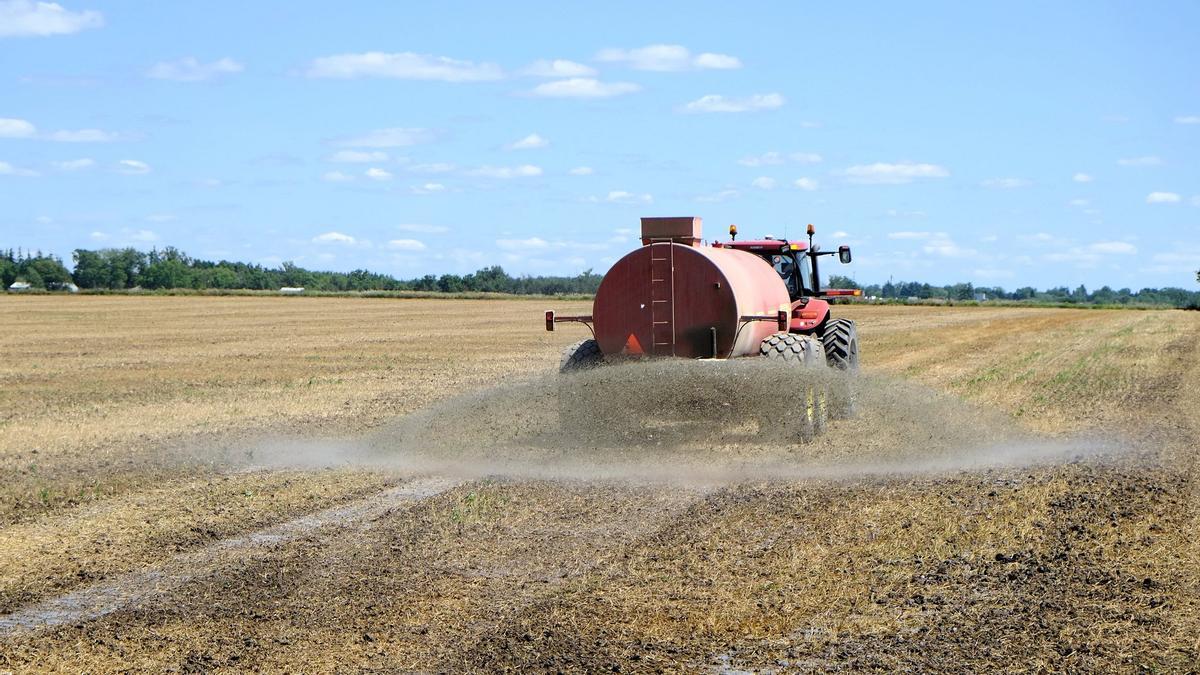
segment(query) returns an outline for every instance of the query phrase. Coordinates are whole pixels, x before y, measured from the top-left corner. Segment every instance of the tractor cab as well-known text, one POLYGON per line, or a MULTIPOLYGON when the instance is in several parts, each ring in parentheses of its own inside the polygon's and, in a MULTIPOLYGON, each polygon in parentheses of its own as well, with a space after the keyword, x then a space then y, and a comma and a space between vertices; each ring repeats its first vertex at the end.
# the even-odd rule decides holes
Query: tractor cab
POLYGON ((789 294, 791 301, 795 302, 801 298, 815 295, 812 274, 812 266, 807 253, 808 247, 807 243, 776 239, 769 237, 759 240, 732 241, 723 243, 722 247, 746 251, 757 255, 773 268, 783 281, 789 294))

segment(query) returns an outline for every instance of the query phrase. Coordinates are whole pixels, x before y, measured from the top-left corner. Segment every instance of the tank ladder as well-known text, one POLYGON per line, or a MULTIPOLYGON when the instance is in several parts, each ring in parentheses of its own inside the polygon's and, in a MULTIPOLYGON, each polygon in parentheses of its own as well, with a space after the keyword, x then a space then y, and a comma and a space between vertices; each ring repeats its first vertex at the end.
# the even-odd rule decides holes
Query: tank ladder
POLYGON ((650 255, 651 297, 652 346, 651 354, 661 356, 675 356, 674 277, 674 247, 671 239, 651 239, 649 246, 650 255))

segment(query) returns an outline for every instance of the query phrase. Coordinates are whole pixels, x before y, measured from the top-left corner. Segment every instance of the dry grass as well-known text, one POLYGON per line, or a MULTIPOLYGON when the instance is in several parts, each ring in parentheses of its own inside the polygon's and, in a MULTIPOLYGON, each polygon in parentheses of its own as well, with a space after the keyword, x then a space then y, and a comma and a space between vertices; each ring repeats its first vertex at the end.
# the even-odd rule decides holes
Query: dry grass
MULTIPOLYGON (((743 483, 711 491, 598 483, 498 481, 474 482, 366 524, 258 552, 233 567, 210 570, 151 604, 33 636, 0 640, 0 668, 103 671, 125 669, 567 669, 695 669, 706 664, 804 669, 1195 669, 1199 655, 1200 494, 1194 476, 1200 377, 1200 316, 1194 313, 981 308, 850 307, 842 313, 859 321, 865 363, 872 372, 908 378, 1010 415, 1016 425, 1057 436, 1083 432, 1130 440, 1130 452, 1098 461, 913 478, 743 483)), ((552 366, 576 331, 541 332, 543 302, 271 298, 3 297, 0 306, 19 334, 57 337, 0 344, 0 468, 9 479, 0 491, 0 605, 11 606, 161 561, 170 555, 379 489, 394 477, 358 471, 239 471, 246 439, 263 432, 310 436, 357 433, 435 400, 552 366)))

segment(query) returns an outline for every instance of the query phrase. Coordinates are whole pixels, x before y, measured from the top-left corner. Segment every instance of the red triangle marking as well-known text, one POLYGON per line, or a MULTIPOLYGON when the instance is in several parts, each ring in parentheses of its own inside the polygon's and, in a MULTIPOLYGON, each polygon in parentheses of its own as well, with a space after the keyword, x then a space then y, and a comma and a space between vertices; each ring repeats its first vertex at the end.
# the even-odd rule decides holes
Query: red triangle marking
POLYGON ((632 332, 628 337, 623 350, 623 353, 638 355, 643 355, 644 351, 636 337, 632 332))

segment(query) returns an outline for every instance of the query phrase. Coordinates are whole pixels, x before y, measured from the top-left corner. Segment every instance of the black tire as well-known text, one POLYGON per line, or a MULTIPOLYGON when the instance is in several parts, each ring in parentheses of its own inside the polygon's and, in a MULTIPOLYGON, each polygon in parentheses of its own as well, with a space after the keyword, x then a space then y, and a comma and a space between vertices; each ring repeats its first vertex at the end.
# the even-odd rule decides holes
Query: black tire
POLYGON ((859 369, 859 351, 855 324, 852 320, 844 319, 834 319, 827 323, 822 339, 827 362, 830 367, 856 374, 859 369))
POLYGON ((560 373, 567 373, 597 367, 603 363, 603 355, 596 340, 588 338, 572 345, 565 350, 560 361, 560 373))
POLYGON ((804 366, 822 366, 826 362, 822 342, 808 336, 782 332, 777 332, 763 340, 760 346, 760 355, 773 359, 794 362, 804 366))

